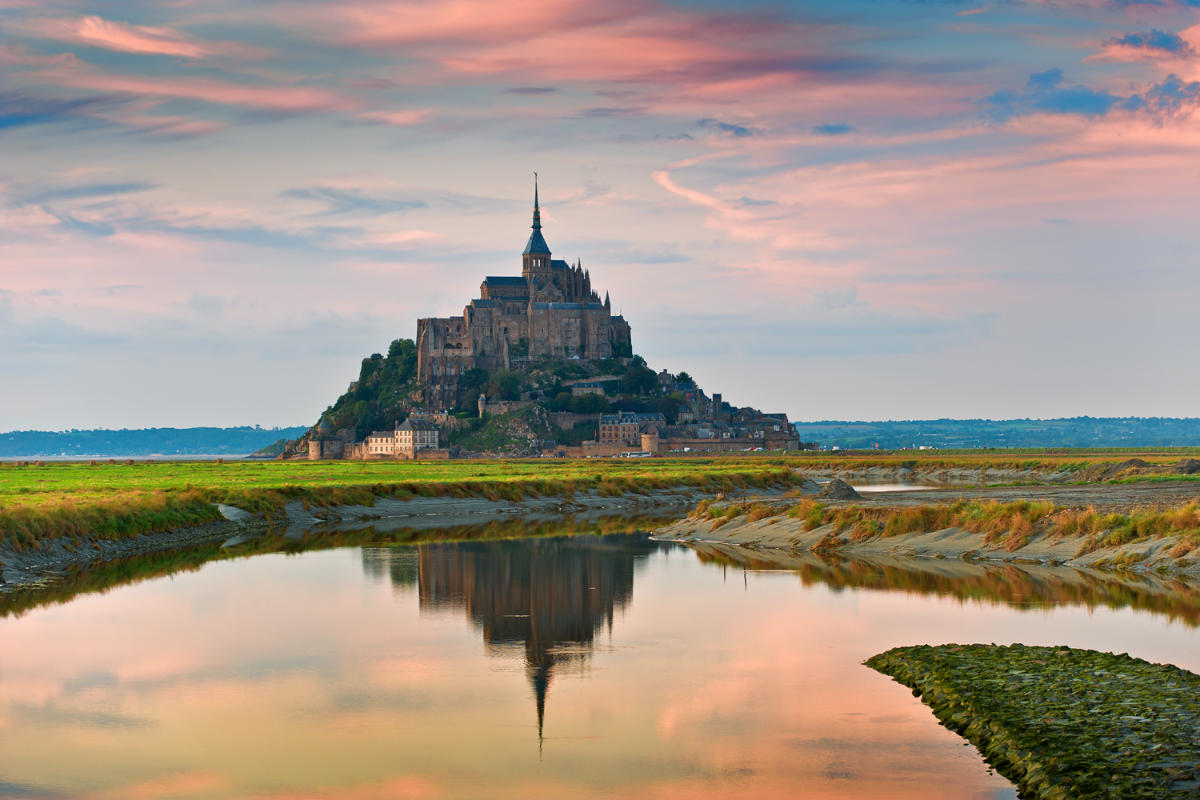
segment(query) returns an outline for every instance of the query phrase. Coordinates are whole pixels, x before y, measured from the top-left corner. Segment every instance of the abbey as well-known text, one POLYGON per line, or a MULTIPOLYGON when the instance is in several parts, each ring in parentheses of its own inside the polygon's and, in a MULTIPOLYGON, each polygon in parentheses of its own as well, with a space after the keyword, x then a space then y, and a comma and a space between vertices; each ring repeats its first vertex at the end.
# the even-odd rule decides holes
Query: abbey
POLYGON ((480 286, 480 297, 469 302, 461 316, 419 319, 417 328, 418 378, 426 388, 426 404, 429 409, 447 409, 458 403, 459 381, 465 371, 477 367, 490 371, 520 367, 544 357, 592 360, 632 356, 630 324, 621 316, 611 314, 611 300, 606 292, 603 302, 592 288, 590 275, 577 260, 575 266, 553 257, 542 233, 536 182, 531 233, 522 255, 522 276, 487 276, 480 286))

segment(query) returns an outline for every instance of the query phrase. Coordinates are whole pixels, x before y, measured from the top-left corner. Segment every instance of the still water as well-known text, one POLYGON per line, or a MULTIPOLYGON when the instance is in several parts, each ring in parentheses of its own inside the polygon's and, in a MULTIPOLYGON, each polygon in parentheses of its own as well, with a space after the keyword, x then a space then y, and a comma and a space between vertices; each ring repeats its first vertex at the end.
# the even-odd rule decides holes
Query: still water
POLYGON ((444 798, 1012 798, 1015 792, 904 688, 859 663, 891 646, 928 642, 1026 642, 1115 650, 1200 671, 1199 604, 1132 594, 1015 569, 910 574, 892 565, 766 565, 725 552, 700 552, 636 535, 582 536, 524 540, 348 548, 210 562, 198 570, 121 586, 0 618, 0 798, 258 798, 262 800, 444 798))

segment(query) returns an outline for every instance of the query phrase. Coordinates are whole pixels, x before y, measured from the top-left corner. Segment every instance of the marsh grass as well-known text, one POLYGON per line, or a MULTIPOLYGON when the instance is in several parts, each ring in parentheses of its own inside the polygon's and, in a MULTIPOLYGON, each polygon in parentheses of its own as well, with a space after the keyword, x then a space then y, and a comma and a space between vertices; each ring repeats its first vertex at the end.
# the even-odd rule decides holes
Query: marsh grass
MULTIPOLYGON (((224 503, 267 516, 277 515, 293 500, 315 509, 346 505, 373 505, 376 499, 451 496, 514 501, 541 496, 571 496, 580 491, 607 496, 691 488, 735 498, 753 488, 796 488, 805 469, 863 469, 869 467, 907 466, 915 469, 1006 468, 1077 471, 1136 455, 1153 464, 1169 464, 1185 452, 1179 449, 1146 451, 1047 451, 836 454, 832 453, 639 459, 501 459, 434 462, 348 461, 193 462, 26 462, 0 464, 0 541, 19 548, 33 547, 46 538, 68 536, 127 536, 217 520, 216 503, 224 503)), ((862 520, 884 523, 879 535, 895 535, 939 523, 941 511, 893 520, 862 511, 848 512, 800 500, 800 512, 810 530, 833 521, 861 536, 870 536, 871 526, 857 524, 862 520)), ((989 524, 1020 542, 1025 524, 1013 518, 1017 509, 961 510, 979 524, 989 524)))
POLYGON ((1083 555, 1101 548, 1178 535, 1183 539, 1170 553, 1178 559, 1200 548, 1200 503, 1193 502, 1170 510, 1137 510, 1126 513, 1101 513, 1090 507, 1085 509, 1061 508, 1047 501, 963 500, 950 504, 888 508, 851 505, 837 506, 806 498, 786 507, 768 503, 743 503, 724 506, 707 501, 697 506, 692 517, 718 521, 717 527, 744 513, 752 522, 777 515, 803 520, 806 532, 832 525, 826 540, 830 544, 849 530, 850 541, 859 542, 878 537, 890 537, 955 528, 983 535, 987 544, 999 544, 1010 552, 1020 549, 1035 537, 1084 539, 1076 555, 1083 555))
POLYGON ((379 498, 406 500, 418 497, 481 497, 495 501, 517 501, 540 496, 572 497, 577 493, 617 496, 687 488, 732 494, 755 488, 787 488, 802 479, 776 458, 622 460, 405 462, 300 462, 236 463, 190 462, 115 464, 57 463, 41 467, 0 466, 0 540, 21 551, 47 539, 67 536, 117 538, 220 520, 216 504, 223 503, 268 517, 279 515, 290 502, 299 502, 312 511, 346 505, 373 506, 379 498))

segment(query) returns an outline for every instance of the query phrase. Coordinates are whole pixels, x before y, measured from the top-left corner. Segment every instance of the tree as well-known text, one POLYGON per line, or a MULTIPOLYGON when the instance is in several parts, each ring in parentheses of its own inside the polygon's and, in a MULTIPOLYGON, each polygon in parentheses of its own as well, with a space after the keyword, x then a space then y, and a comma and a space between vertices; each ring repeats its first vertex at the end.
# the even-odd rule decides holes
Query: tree
POLYGON ((493 374, 488 387, 488 395, 506 400, 514 400, 519 399, 522 377, 519 373, 506 370, 500 370, 493 374))
POLYGON ((691 376, 686 372, 679 372, 675 377, 676 382, 679 383, 690 384, 694 386, 695 382, 691 376))
POLYGON ((675 399, 671 397, 660 397, 653 400, 653 407, 655 411, 663 414, 666 419, 668 424, 672 425, 676 424, 678 417, 679 405, 675 399))
POLYGON ((554 397, 546 401, 544 404, 547 409, 551 411, 565 411, 569 408, 572 397, 571 393, 566 391, 561 391, 554 395, 554 397))
POLYGON ((632 366, 621 378, 620 385, 622 391, 630 394, 639 395, 651 394, 657 389, 657 378, 656 373, 644 366, 632 366))
POLYGON ((577 413, 605 413, 611 409, 611 405, 608 399, 602 395, 596 394, 587 394, 571 399, 569 405, 571 411, 577 413))
POLYGON ((482 392, 489 384, 491 377, 487 370, 479 367, 472 367, 464 372, 460 378, 459 384, 464 391, 467 400, 473 403, 477 397, 478 393, 482 392))

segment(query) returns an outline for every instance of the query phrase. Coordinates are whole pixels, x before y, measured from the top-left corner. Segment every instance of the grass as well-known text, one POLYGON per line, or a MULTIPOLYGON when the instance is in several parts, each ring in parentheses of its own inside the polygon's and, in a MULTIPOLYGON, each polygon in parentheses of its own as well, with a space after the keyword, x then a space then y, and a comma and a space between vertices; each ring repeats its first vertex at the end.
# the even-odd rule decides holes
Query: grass
POLYGON ((544 495, 569 496, 579 491, 611 496, 670 488, 692 487, 714 492, 793 484, 801 480, 781 459, 757 458, 606 460, 481 460, 438 462, 179 462, 120 464, 49 463, 43 466, 0 465, 0 540, 23 550, 48 537, 120 537, 211 521, 219 517, 214 503, 225 503, 257 513, 276 514, 294 500, 311 507, 374 503, 375 499, 447 496, 516 500, 544 495))
POLYGON ((1060 647, 953 645, 896 648, 868 659, 866 665, 906 685, 928 705, 943 725, 976 745, 992 767, 1017 785, 1021 797, 1037 800, 1065 800, 1069 798, 1111 798, 1117 800, 1195 798, 1200 790, 1200 705, 1194 700, 1200 691, 1200 676, 1169 665, 1153 664, 1129 656, 1060 647))
POLYGON ((537 495, 569 495, 579 490, 614 495, 673 487, 690 487, 729 494, 748 487, 783 486, 799 480, 792 470, 851 470, 872 467, 909 467, 920 469, 982 468, 1075 471, 1136 456, 1150 463, 1171 464, 1190 451, 1183 448, 1122 451, 975 451, 923 453, 809 453, 673 457, 648 459, 585 459, 471 460, 436 462, 359 461, 163 462, 0 464, 0 541, 19 548, 32 547, 46 537, 125 536, 216 520, 213 503, 228 503, 257 513, 276 514, 291 500, 314 507, 373 503, 377 497, 472 496, 515 500, 537 495))
POLYGON ((1200 503, 1193 502, 1171 509, 1134 510, 1127 513, 1100 513, 1093 509, 1061 508, 1047 501, 960 500, 954 503, 893 508, 827 504, 807 497, 787 507, 761 502, 735 503, 724 506, 707 501, 698 505, 691 516, 719 522, 714 528, 744 514, 749 522, 780 515, 804 520, 804 529, 810 531, 832 524, 836 536, 849 530, 852 541, 956 528, 983 535, 986 544, 1000 543, 1010 552, 1020 549, 1036 535, 1052 538, 1084 538, 1076 554, 1081 556, 1099 549, 1172 536, 1182 537, 1170 555, 1179 559, 1200 547, 1200 503))

